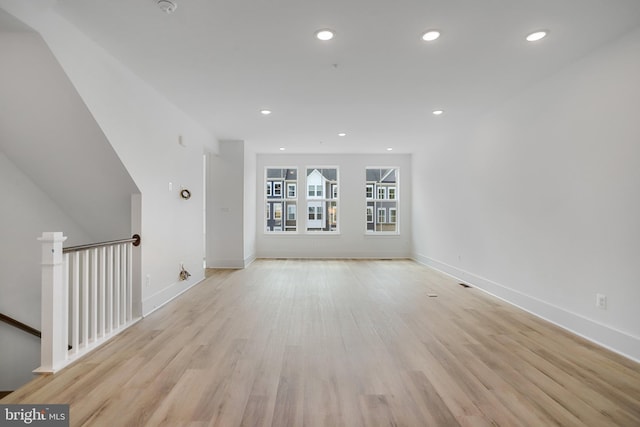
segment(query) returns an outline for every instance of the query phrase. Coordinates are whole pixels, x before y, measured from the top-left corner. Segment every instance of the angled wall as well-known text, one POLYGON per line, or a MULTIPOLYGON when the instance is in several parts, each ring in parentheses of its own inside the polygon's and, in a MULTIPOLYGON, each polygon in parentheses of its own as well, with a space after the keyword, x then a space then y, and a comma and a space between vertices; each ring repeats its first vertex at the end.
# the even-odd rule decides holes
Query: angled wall
POLYGON ((39 32, 62 67, 140 191, 140 220, 132 231, 141 233, 143 237, 141 252, 141 271, 134 278, 142 283, 142 313, 148 313, 187 289, 204 277, 202 235, 204 215, 203 178, 202 156, 205 151, 217 152, 217 142, 207 131, 168 101, 154 89, 77 29, 50 9, 51 3, 28 4, 11 0, 0 0, 0 6, 39 32), (186 282, 178 279, 181 264, 193 275, 186 282), (190 189, 192 196, 189 200, 180 199, 179 193, 182 188, 190 189))
MULTIPOLYGON (((138 190, 87 108, 42 38, 0 9, 0 48, 3 64, 0 69, 0 220, 2 235, 0 242, 0 312, 40 330, 41 250, 37 238, 44 231, 63 231, 68 238, 67 246, 131 236, 131 195, 138 190)), ((39 340, 3 323, 0 330, 0 390, 12 390, 32 378, 32 372, 39 364, 39 340)))

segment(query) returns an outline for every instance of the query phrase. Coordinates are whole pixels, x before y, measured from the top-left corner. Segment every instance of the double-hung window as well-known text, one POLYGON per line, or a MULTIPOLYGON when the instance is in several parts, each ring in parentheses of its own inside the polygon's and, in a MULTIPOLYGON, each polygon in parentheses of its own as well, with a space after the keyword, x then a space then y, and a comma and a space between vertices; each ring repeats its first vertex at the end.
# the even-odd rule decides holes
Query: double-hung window
POLYGON ((297 168, 273 168, 267 167, 265 170, 265 232, 295 232, 297 229, 297 168))
POLYGON ((387 167, 368 167, 366 170, 366 182, 365 186, 366 202, 366 231, 369 233, 387 233, 398 234, 398 223, 399 169, 387 167))
POLYGON ((318 167, 310 167, 306 169, 307 205, 307 212, 306 231, 338 232, 338 214, 339 194, 338 169, 335 167, 322 168, 318 167))

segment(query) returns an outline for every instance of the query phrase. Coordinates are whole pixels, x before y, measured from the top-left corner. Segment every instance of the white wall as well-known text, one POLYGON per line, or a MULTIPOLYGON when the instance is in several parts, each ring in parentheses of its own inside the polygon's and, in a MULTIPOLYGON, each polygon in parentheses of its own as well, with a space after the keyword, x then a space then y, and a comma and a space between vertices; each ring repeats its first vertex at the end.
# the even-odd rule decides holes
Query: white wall
MULTIPOLYGON (((399 154, 367 155, 361 154, 257 154, 256 183, 258 190, 256 196, 256 256, 265 258, 276 257, 327 258, 336 257, 371 258, 402 258, 411 256, 411 156, 399 154), (264 167, 298 167, 298 188, 305 188, 306 168, 314 166, 337 166, 339 170, 339 223, 340 233, 336 235, 305 233, 301 225, 297 234, 268 234, 264 232, 264 167), (377 166, 400 167, 399 216, 400 235, 382 236, 365 235, 365 209, 366 205, 365 182, 365 170, 367 166, 377 166)), ((299 192, 299 200, 304 196, 304 192, 299 192)))
POLYGON ((207 268, 240 268, 244 267, 244 170, 244 143, 240 141, 220 141, 219 146, 219 153, 215 155, 210 155, 207 198, 207 268))
POLYGON ((640 295, 640 64, 640 29, 618 41, 598 50, 483 117, 463 132, 440 141, 431 141, 423 151, 414 155, 414 186, 414 255, 416 259, 450 273, 578 333, 640 361, 640 317, 637 312, 640 295), (596 292, 608 297, 607 310, 595 308, 596 292))
POLYGON ((4 32, 0 26, 0 48, 3 64, 0 68, 0 149, 27 175, 98 241, 114 240, 131 236, 131 194, 138 190, 100 128, 47 46, 38 34, 31 32, 4 32))
MULTIPOLYGON (((26 175, 0 151, 0 273, 0 312, 40 330, 41 258, 41 247, 37 239, 43 231, 64 230, 68 238, 68 245, 74 245, 90 242, 92 237, 72 218, 26 175)), ((32 379, 32 371, 40 365, 40 340, 1 322, 0 324, 0 390, 13 390, 32 379)))
POLYGON ((158 307, 204 278, 202 234, 203 214, 203 177, 202 158, 203 150, 217 151, 217 143, 210 134, 91 40, 66 21, 46 7, 47 3, 35 4, 13 0, 0 0, 0 6, 39 32, 63 68, 141 192, 141 229, 132 232, 141 232, 143 241, 141 249, 142 267, 138 280, 143 280, 142 310, 145 314, 158 307), (181 262, 192 275, 189 281, 182 282, 177 279, 181 262), (179 192, 183 186, 193 193, 189 201, 180 200, 179 192), (178 145, 180 135, 185 146, 178 145), (174 188, 169 191, 170 181, 174 188))
POLYGON ((257 156, 254 150, 245 145, 244 168, 244 218, 243 222, 244 236, 244 265, 245 267, 255 260, 256 256, 256 212, 258 212, 256 203, 257 187, 256 179, 257 156))

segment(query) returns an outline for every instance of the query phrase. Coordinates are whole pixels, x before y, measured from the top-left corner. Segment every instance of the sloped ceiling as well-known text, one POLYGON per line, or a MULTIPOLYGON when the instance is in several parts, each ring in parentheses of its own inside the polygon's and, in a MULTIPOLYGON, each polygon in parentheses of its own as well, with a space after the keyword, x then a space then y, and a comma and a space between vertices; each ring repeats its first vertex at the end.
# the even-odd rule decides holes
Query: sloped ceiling
POLYGON ((410 152, 459 131, 491 109, 591 51, 640 25, 640 2, 636 0, 397 0, 326 0, 322 1, 292 0, 257 1, 245 0, 176 0, 178 10, 167 16, 157 6, 155 0, 128 1, 59 0, 53 8, 221 139, 240 139, 261 152, 272 152, 283 146, 290 152, 383 152, 389 146, 400 152, 410 152), (313 38, 316 30, 329 27, 337 32, 335 39, 324 43, 313 38), (524 36, 541 28, 550 30, 549 37, 537 43, 527 43, 524 36), (440 40, 425 44, 420 38, 422 32, 433 27, 443 32, 440 40), (446 112, 435 118, 430 111, 441 108, 446 112), (266 107, 274 112, 264 117, 258 111, 266 107))
POLYGON ((0 13, 0 24, 4 31, 0 31, 0 51, 3 55, 0 70, 0 150, 42 189, 95 240, 106 240, 128 237, 131 227, 130 195, 138 190, 96 122, 40 36, 8 18, 6 14, 0 13))

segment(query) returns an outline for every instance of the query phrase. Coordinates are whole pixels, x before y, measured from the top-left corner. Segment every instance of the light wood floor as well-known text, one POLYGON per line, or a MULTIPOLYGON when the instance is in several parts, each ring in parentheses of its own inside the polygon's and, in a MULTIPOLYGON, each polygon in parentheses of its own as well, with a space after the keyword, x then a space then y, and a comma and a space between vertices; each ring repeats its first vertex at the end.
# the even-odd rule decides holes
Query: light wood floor
POLYGON ((411 261, 347 261, 259 260, 243 271, 217 270, 207 280, 143 320, 95 352, 54 376, 42 376, 4 399, 1 403, 70 403, 72 426, 348 426, 584 426, 640 426, 640 366, 471 288, 465 289, 454 281, 411 261))

